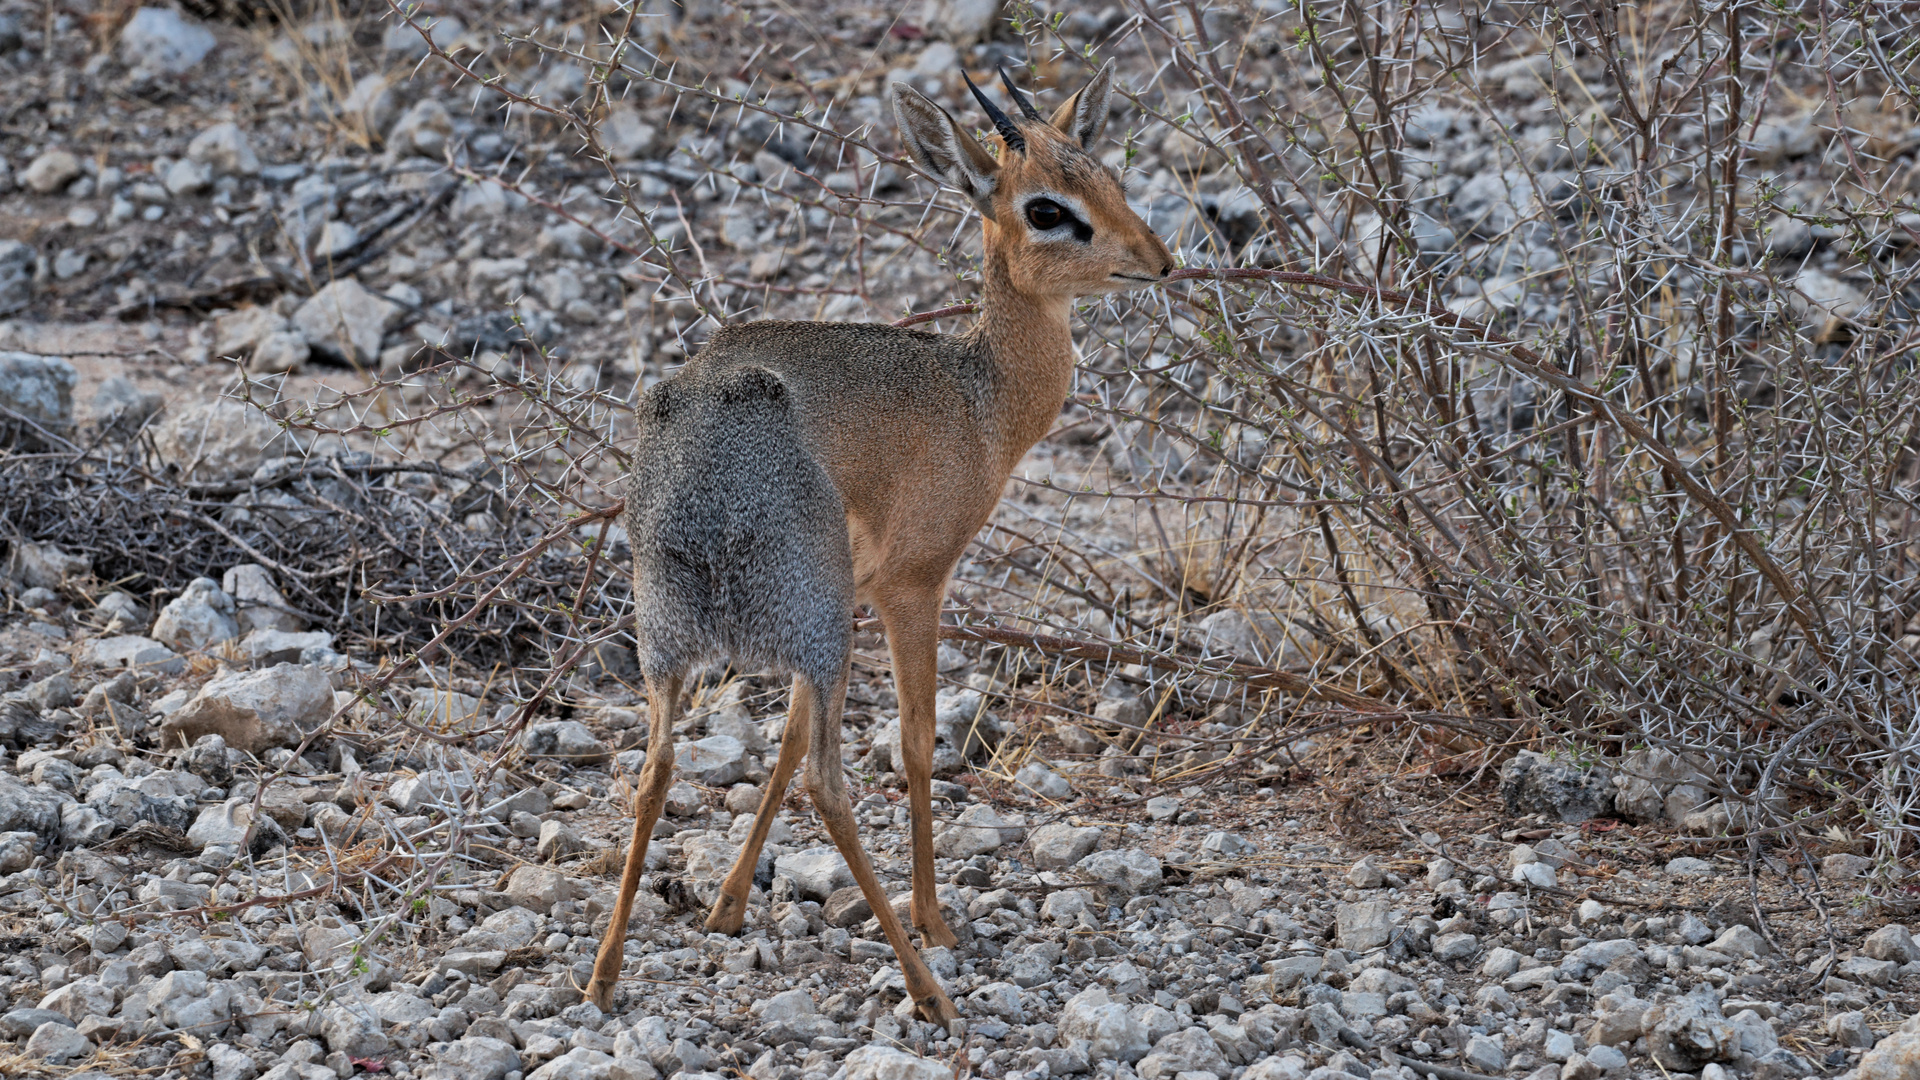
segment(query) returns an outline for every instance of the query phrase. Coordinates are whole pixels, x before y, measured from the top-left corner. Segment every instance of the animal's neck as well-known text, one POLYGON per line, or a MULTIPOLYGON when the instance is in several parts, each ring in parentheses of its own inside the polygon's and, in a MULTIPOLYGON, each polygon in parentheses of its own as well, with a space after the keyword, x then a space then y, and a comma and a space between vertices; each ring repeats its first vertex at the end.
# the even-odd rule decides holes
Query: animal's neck
POLYGON ((997 377, 993 401, 995 439, 1009 470, 1030 447, 1051 430, 1071 386, 1076 357, 1070 331, 1070 300, 1064 296, 1035 296, 1017 289, 1004 262, 992 254, 991 245, 984 267, 980 316, 970 333, 991 358, 997 377))

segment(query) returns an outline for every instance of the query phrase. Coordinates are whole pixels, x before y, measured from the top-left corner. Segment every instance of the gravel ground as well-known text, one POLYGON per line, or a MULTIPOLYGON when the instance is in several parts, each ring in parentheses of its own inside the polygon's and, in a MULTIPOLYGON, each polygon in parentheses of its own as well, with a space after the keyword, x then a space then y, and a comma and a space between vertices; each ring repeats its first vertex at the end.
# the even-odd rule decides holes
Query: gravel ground
MULTIPOLYGON (((0 1073, 321 1080, 371 1073, 470 1080, 930 1080, 1083 1075, 1124 1080, 1920 1079, 1920 945, 1849 882, 1867 867, 1843 833, 1815 849, 1820 875, 1766 858, 1758 886, 1730 809, 1674 796, 1693 782, 1680 762, 1649 789, 1555 765, 1443 778, 1407 772, 1385 727, 1299 743, 1295 763, 1184 783, 1255 716, 1226 710, 1150 742, 1124 736, 1163 699, 1146 671, 1116 670, 1078 688, 1077 719, 1043 723, 986 651, 944 647, 938 878, 960 946, 923 954, 965 1016, 964 1032, 938 1031, 910 1017, 890 952, 799 791, 775 826, 742 936, 705 935, 699 925, 743 833, 778 737, 782 691, 758 678, 709 677, 680 737, 681 777, 656 835, 614 1014, 579 1002, 617 881, 630 785, 644 757, 644 702, 617 681, 582 682, 510 745, 483 680, 403 688, 409 718, 444 738, 425 738, 351 706, 353 690, 391 658, 295 617, 264 566, 135 595, 50 547, 11 543, 0 673, 0 1073)), ((639 242, 554 132, 503 119, 371 19, 283 28, 145 9, 128 20, 0 2, 6 140, 0 150, 0 331, 0 404, 21 411, 46 387, 47 419, 93 431, 134 410, 166 463, 240 478, 272 463, 242 426, 187 451, 195 409, 233 382, 232 356, 291 399, 407 369, 427 343, 493 363, 541 346, 559 378, 625 395, 698 347, 697 312, 588 230, 471 173, 496 169, 622 242, 639 242)), ((857 318, 939 306, 955 288, 954 269, 917 244, 849 245, 824 208, 784 218, 751 197, 756 184, 869 195, 908 222, 925 212, 903 176, 821 159, 750 124, 711 126, 638 99, 614 149, 668 237, 698 241, 722 300, 742 313, 857 318)), ((1587 167, 1526 117, 1557 76, 1533 57, 1487 72, 1502 112, 1425 111, 1412 147, 1421 251, 1461 267, 1453 310, 1552 322, 1557 256, 1516 222, 1567 219, 1578 200, 1540 200, 1493 152, 1518 147, 1554 192, 1587 167)), ((1816 226, 1821 130, 1811 114, 1765 120, 1754 137, 1798 208, 1759 233, 1817 302, 1797 314, 1824 326, 1857 296, 1846 255, 1816 226)), ((1149 136, 1133 149, 1142 205, 1185 252, 1239 249, 1258 214, 1198 143, 1149 136)), ((858 814, 883 881, 904 890, 907 864, 890 681, 862 639, 846 743, 858 814)), ((881 81, 904 76, 959 108, 954 44, 894 33, 895 12, 816 12, 821 33, 872 51, 850 115, 878 122, 881 81)), ((1165 471, 1151 434, 1060 438, 1035 452, 1057 478, 1165 471)), ((464 19, 565 31, 551 10, 511 5, 464 19)), ((1338 248, 1367 227, 1309 204, 1300 212, 1338 248)), ((1112 28, 1111 13, 1072 12, 1062 25, 1085 42, 1112 28)), ((962 3, 943 16, 981 68, 1004 43, 966 43, 962 3)), ((450 455, 459 440, 429 432, 408 450, 450 455)), ((1489 404, 1514 432, 1530 401, 1489 404)))

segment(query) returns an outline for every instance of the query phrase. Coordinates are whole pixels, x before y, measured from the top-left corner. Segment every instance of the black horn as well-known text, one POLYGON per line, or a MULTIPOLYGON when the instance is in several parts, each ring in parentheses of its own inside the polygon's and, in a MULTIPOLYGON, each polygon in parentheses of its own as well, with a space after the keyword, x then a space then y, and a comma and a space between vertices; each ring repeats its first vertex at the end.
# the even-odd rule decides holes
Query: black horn
POLYGON ((1001 110, 977 87, 963 69, 963 79, 975 98, 992 121, 996 129, 1010 148, 1023 154, 1027 151, 1024 138, 1010 118, 1001 110))
POLYGON ((1027 119, 1040 120, 1044 119, 1030 99, 1024 96, 1014 83, 1002 62, 997 68, 1003 83, 1027 119))

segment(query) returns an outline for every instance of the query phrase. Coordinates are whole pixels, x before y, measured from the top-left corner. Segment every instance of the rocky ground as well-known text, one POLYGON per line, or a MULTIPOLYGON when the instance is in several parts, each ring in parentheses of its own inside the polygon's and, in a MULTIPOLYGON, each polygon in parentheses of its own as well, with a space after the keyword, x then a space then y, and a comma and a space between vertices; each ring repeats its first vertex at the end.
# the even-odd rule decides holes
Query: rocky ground
MULTIPOLYGON (((374 1073, 468 1080, 921 1080, 1089 1075, 1116 1080, 1728 1080, 1920 1080, 1920 945, 1859 887, 1867 865, 1844 830, 1750 857, 1740 811, 1690 759, 1648 751, 1593 771, 1535 755, 1460 776, 1411 771, 1387 725, 1291 743, 1280 758, 1195 780, 1264 722, 1259 709, 1207 704, 1151 734, 1167 685, 1143 667, 1082 672, 1044 712, 988 649, 943 647, 937 838, 942 899, 962 944, 922 954, 966 1017, 963 1031, 939 1031, 910 1016, 889 948, 799 791, 775 824, 742 936, 705 935, 699 923, 743 836, 780 733, 781 688, 723 672, 702 682, 676 751, 682 771, 651 851, 613 1013, 579 1001, 615 886, 647 706, 608 658, 510 741, 501 735, 519 700, 483 668, 383 685, 403 724, 359 697, 396 662, 376 638, 328 623, 271 567, 237 559, 199 579, 129 582, 72 551, 8 534, 0 665, 0 1070, 9 1075, 324 1080, 374 1073)), ((566 385, 626 397, 699 346, 699 309, 619 246, 646 243, 560 129, 512 112, 424 57, 418 36, 365 12, 245 21, 238 5, 130 8, 0 3, 0 398, 10 424, 145 453, 160 477, 267 486, 312 448, 230 399, 242 373, 289 401, 405 377, 427 344, 491 368, 538 362, 566 385)), ((950 263, 918 189, 898 169, 636 84, 603 125, 615 174, 724 307, 743 316, 887 317, 965 294, 965 243, 950 263)), ((1403 150, 1420 209, 1411 217, 1421 255, 1458 271, 1444 298, 1456 312, 1553 321, 1563 255, 1546 238, 1584 213, 1575 191, 1606 131, 1549 129, 1541 106, 1599 70, 1503 52, 1481 75, 1496 110, 1421 109, 1403 150)), ((881 84, 904 78, 961 110, 957 60, 979 71, 1023 51, 964 2, 911 21, 883 9, 695 11, 657 31, 734 94, 755 74, 700 53, 699 29, 722 21, 741 36, 822 44, 777 74, 788 108, 819 90, 855 124, 882 123, 881 84)), ((1759 122, 1753 150, 1793 202, 1728 257, 1795 259, 1801 318, 1822 335, 1861 303, 1862 268, 1813 214, 1830 133, 1814 109, 1759 122)), ((1112 160, 1137 172, 1139 205, 1190 259, 1260 260, 1259 212, 1212 149, 1143 123, 1112 160)), ((861 638, 846 744, 859 815, 883 882, 903 891, 908 864, 891 684, 872 635, 861 638)), ((593 23, 550 3, 438 9, 440 43, 491 58, 514 91, 571 101, 582 74, 524 63, 484 27, 577 42, 593 23)), ((1058 478, 1205 475, 1198 456, 1171 469, 1150 428, 1088 425, 1077 404, 1034 462, 1058 478)), ((1381 225, 1302 196, 1300 227, 1362 268, 1381 225)), ((466 465, 472 434, 423 428, 345 440, 350 448, 466 465)), ((501 529, 442 477, 405 486, 448 529, 501 529)), ((1300 659, 1228 609, 1210 618, 1238 653, 1281 667, 1300 659)), ((1116 9, 1062 13, 1063 39, 1095 44, 1124 20, 1116 9)), ((1850 121, 1891 148, 1911 140, 1891 107, 1850 121)), ((1531 426, 1532 398, 1490 396, 1490 416, 1516 433, 1531 426)), ((254 504, 222 510, 225 527, 271 529, 272 514, 254 504)), ((1089 510, 1077 523, 1132 551, 1131 534, 1089 510)), ((1125 77, 1144 84, 1154 63, 1127 53, 1125 77)))
MULTIPOLYGON (((39 546, 14 559, 17 614, 0 638, 7 678, 0 780, 0 1037, 12 1040, 9 1074, 141 1073, 234 1080, 405 1075, 566 1078, 748 1075, 753 1079, 1092 1075, 1130 1080, 1542 1077, 1906 1077, 1920 1056, 1920 949, 1903 926, 1846 900, 1844 881, 1866 861, 1836 853, 1823 866, 1831 926, 1775 874, 1750 898, 1743 845, 1712 839, 1715 811, 1682 760, 1655 754, 1610 776, 1523 754, 1494 783, 1376 783, 1358 807, 1329 798, 1330 779, 1302 770, 1183 788, 1152 780, 1168 763, 1104 750, 1093 730, 1062 724, 1015 763, 1001 759, 1005 688, 958 653, 946 658, 958 686, 942 693, 938 845, 942 902, 963 943, 923 954, 967 1017, 959 1034, 913 1020, 888 945, 798 792, 775 824, 742 936, 707 935, 699 924, 750 820, 779 730, 778 695, 743 679, 708 680, 681 735, 679 779, 651 849, 613 1013, 579 1001, 615 883, 645 708, 613 681, 562 718, 536 721, 492 772, 497 735, 458 746, 350 732, 310 739, 366 668, 290 616, 269 572, 249 564, 195 585, 150 618, 129 595, 98 587, 93 607, 68 602, 86 568, 39 546)), ((883 680, 855 687, 879 706, 850 724, 848 756, 868 845, 889 888, 904 891, 908 856, 883 680)), ((491 727, 492 703, 420 686, 409 714, 449 731, 491 727)), ((1141 687, 1116 679, 1099 705, 1108 720, 1146 709, 1141 687)), ((1363 736, 1341 753, 1379 750, 1363 736)))

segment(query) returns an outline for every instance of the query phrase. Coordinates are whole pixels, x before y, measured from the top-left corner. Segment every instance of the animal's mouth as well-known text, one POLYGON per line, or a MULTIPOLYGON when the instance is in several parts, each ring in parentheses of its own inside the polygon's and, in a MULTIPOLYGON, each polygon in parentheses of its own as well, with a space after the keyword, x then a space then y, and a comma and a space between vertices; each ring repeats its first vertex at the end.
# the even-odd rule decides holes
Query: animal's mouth
POLYGON ((1164 276, 1150 276, 1116 273, 1109 275, 1113 278, 1126 281, 1147 284, 1157 283, 1164 280, 1164 276))

